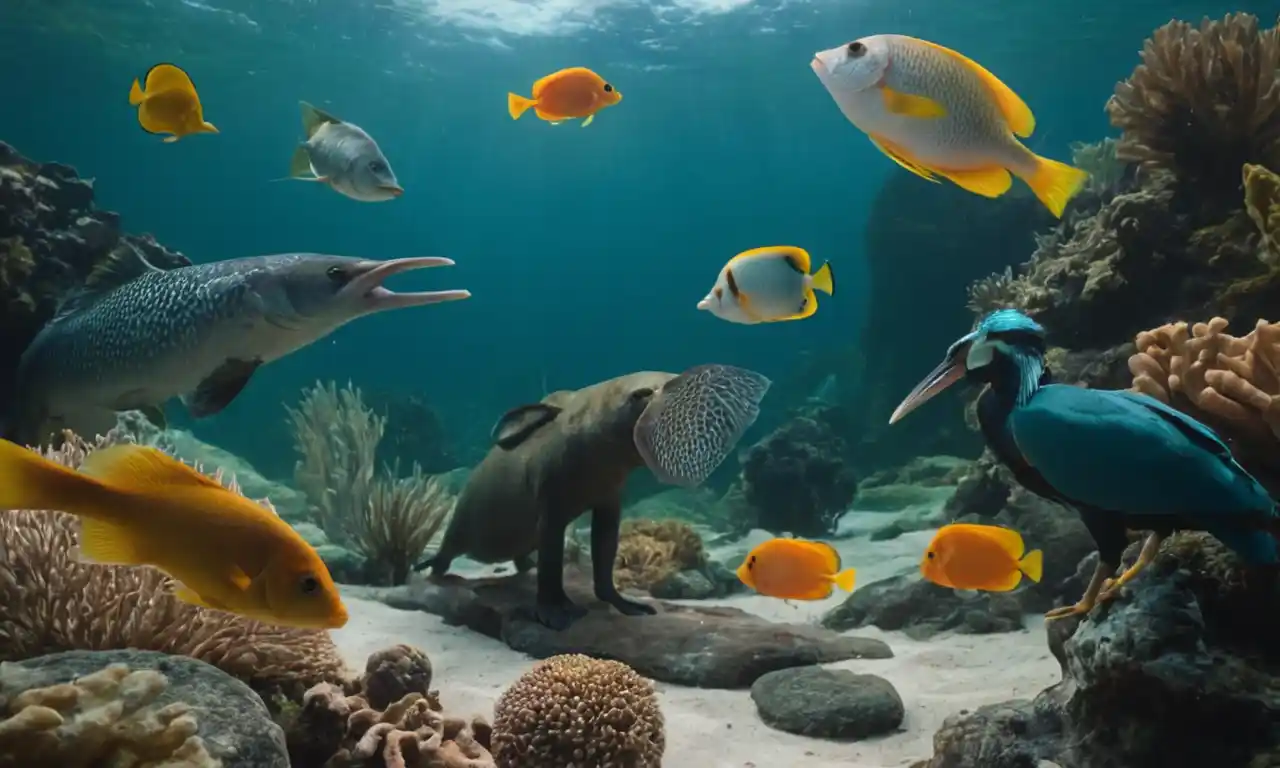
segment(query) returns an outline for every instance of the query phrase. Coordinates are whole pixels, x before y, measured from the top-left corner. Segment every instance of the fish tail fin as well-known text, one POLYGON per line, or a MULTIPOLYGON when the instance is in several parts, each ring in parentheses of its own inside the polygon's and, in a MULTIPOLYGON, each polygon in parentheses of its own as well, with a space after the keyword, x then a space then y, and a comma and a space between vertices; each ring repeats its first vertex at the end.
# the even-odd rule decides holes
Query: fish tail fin
POLYGON ((812 286, 815 290, 821 291, 829 295, 833 295, 834 285, 834 279, 832 270, 829 262, 825 262, 813 275, 812 286))
POLYGON ((1040 583, 1043 573, 1043 556, 1041 550, 1033 550, 1025 555, 1018 563, 1019 570, 1034 582, 1040 583))
POLYGON ((1037 197, 1056 217, 1061 218, 1068 202, 1081 189, 1088 178, 1088 172, 1064 163, 1036 155, 1032 155, 1035 166, 1032 172, 1022 177, 1037 197))
POLYGON ((129 102, 132 106, 136 106, 140 104, 145 100, 146 96, 143 91, 139 80, 135 78, 132 84, 129 95, 129 102))
POLYGON ((200 128, 201 132, 218 134, 220 132, 218 128, 213 124, 207 121, 202 121, 200 128))
POLYGON ((99 500, 106 489, 95 480, 46 458, 39 453, 4 439, 0 444, 0 509, 7 510, 23 509, 56 510, 79 514, 99 500))
POLYGON ((508 95, 508 110, 510 115, 513 120, 519 119, 528 109, 536 105, 538 101, 509 92, 508 95))
POLYGON ((853 592, 856 581, 856 569, 848 568, 834 575, 833 580, 837 587, 846 592, 853 592))
POLYGON ((292 156, 290 164, 290 178, 305 178, 313 175, 309 152, 306 144, 299 144, 296 148, 292 156))

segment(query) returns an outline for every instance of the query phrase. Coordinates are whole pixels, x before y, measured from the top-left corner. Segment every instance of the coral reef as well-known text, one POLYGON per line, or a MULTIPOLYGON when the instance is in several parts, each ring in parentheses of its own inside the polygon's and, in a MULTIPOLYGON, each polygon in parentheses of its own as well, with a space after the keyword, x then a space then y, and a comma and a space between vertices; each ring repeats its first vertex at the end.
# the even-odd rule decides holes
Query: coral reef
POLYGON ((167 250, 148 235, 137 237, 121 234, 118 214, 94 209, 92 180, 79 178, 74 169, 58 163, 38 163, 22 157, 14 148, 0 141, 0 326, 6 330, 0 340, 0 378, 0 415, 8 409, 13 395, 13 374, 22 353, 43 324, 52 317, 61 299, 81 285, 94 268, 123 250, 139 253, 155 266, 169 268, 191 263, 180 254, 167 250))
POLYGON ((620 589, 635 588, 648 590, 681 571, 700 568, 705 564, 706 555, 701 537, 687 523, 672 519, 659 521, 638 519, 625 521, 621 529, 615 566, 615 582, 620 589))
POLYGON ((0 766, 6 768, 132 766, 136 768, 289 768, 284 732, 273 721, 262 700, 246 685, 211 666, 189 658, 146 651, 61 652, 16 663, 0 662, 0 766))
MULTIPOLYGON (((12 660, 71 650, 145 649, 189 656, 213 665, 265 692, 281 691, 296 697, 307 687, 321 681, 340 680, 345 676, 344 664, 327 632, 280 627, 178 601, 172 594, 172 580, 156 568, 84 564, 74 555, 79 527, 73 515, 47 511, 9 511, 0 516, 0 659, 12 660)), ((77 467, 88 451, 116 440, 114 433, 89 444, 69 434, 62 448, 44 455, 67 466, 77 467)))
POLYGON ((1271 267, 1280 267, 1280 175, 1267 168, 1258 165, 1246 164, 1243 168, 1243 177, 1246 211, 1257 227, 1261 237, 1259 258, 1271 267))
POLYGON ((497 768, 602 768, 618 766, 629 768, 660 768, 665 747, 664 720, 652 685, 625 664, 573 654, 552 657, 537 664, 505 691, 496 704, 492 741, 497 768))
POLYGON ((427 476, 416 463, 407 477, 399 477, 398 462, 375 474, 376 453, 387 422, 364 404, 360 390, 349 385, 341 390, 332 382, 306 390, 298 407, 287 409, 294 428, 296 450, 301 454, 295 473, 298 485, 317 510, 321 527, 332 542, 351 547, 366 558, 367 582, 403 584, 436 535, 447 522, 456 499, 437 478, 427 476))
MULTIPOLYGON (((1127 587, 1121 598, 1083 618, 1049 624, 1049 648, 1062 666, 1063 681, 1039 694, 1034 700, 1014 700, 951 716, 935 736, 933 757, 918 768, 1026 768, 1047 760, 1062 768, 1124 768, 1213 766, 1217 768, 1259 768, 1280 764, 1280 660, 1275 643, 1280 624, 1280 598, 1272 576, 1244 572, 1232 552, 1204 533, 1179 533, 1165 541, 1158 559, 1127 587)), ((1136 556, 1136 545, 1126 554, 1129 562, 1136 556)))
POLYGON ((379 464, 390 465, 399 463, 410 466, 418 464, 426 474, 444 473, 457 468, 462 463, 436 410, 420 395, 373 391, 366 394, 369 407, 383 418, 385 425, 384 433, 378 444, 376 457, 379 464))
POLYGON ((1257 17, 1238 12, 1217 20, 1204 19, 1198 27, 1177 19, 1156 30, 1143 46, 1140 63, 1128 80, 1118 83, 1106 109, 1113 125, 1124 131, 1116 150, 1118 158, 1141 163, 1145 168, 1171 170, 1198 204, 1217 206, 1220 198, 1237 189, 1239 169, 1248 162, 1280 168, 1280 26, 1260 31, 1257 17))

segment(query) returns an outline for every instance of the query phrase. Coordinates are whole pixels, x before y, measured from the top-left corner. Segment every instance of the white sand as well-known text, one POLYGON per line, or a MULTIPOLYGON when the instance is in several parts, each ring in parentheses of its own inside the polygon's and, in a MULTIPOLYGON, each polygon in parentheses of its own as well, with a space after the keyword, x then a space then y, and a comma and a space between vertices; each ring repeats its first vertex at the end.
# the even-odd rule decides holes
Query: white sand
MULTIPOLYGON (((771 729, 761 723, 747 691, 703 690, 656 682, 668 731, 664 768, 898 768, 931 755, 933 735, 946 717, 958 711, 1017 697, 1029 697, 1058 680, 1058 666, 1047 650, 1041 617, 1029 616, 1027 632, 979 636, 942 634, 924 643, 873 628, 853 630, 849 634, 884 639, 896 653, 893 659, 840 662, 829 666, 879 675, 893 683, 907 706, 901 732, 873 740, 845 743, 798 737, 771 729)), ((333 637, 353 668, 361 669, 367 655, 390 644, 407 643, 423 649, 432 658, 434 683, 449 713, 462 716, 478 713, 490 718, 497 695, 532 665, 534 660, 476 632, 444 624, 438 617, 419 612, 400 611, 375 602, 349 598, 350 623, 333 637)), ((857 567, 860 586, 913 569, 933 531, 924 531, 881 542, 870 542, 863 535, 835 542, 848 566, 857 567)), ((776 621, 807 623, 845 598, 838 594, 824 601, 794 605, 753 594, 718 601, 776 621)), ((864 532, 892 519, 891 514, 851 512, 841 523, 841 532, 864 532)), ((747 542, 715 549, 716 557, 745 550, 765 535, 757 531, 747 542)))

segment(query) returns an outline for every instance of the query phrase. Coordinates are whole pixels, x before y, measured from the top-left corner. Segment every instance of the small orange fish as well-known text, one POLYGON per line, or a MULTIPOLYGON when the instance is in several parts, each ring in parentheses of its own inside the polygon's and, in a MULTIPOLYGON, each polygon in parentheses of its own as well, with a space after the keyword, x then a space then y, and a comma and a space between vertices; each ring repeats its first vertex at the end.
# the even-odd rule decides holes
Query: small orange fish
POLYGON ((11 442, 0 440, 0 509, 62 510, 80 517, 79 549, 82 560, 107 564, 156 566, 180 582, 173 594, 187 603, 246 616, 273 624, 322 629, 343 627, 349 617, 327 568, 315 551, 294 529, 269 510, 157 449, 125 443, 90 452, 77 472, 11 442))
POLYGON ((746 585, 763 595, 785 599, 818 600, 831 596, 834 585, 847 592, 854 590, 856 574, 853 568, 842 570, 840 554, 830 545, 823 542, 784 538, 776 538, 759 545, 751 551, 737 571, 738 578, 746 585))
POLYGON ((533 108, 537 117, 553 124, 572 118, 585 118, 581 127, 589 126, 600 109, 620 103, 623 95, 592 70, 582 67, 574 67, 560 70, 534 82, 531 99, 512 93, 508 93, 508 111, 513 120, 519 119, 529 108, 533 108))
POLYGON ((941 586, 957 589, 1003 592, 1015 589, 1024 575, 1038 583, 1042 576, 1042 554, 1040 550, 1026 552, 1023 540, 1018 532, 1004 527, 972 524, 949 524, 938 530, 920 563, 920 570, 925 579, 941 586))
POLYGON ((158 64, 150 69, 144 78, 145 89, 136 78, 133 82, 129 96, 129 103, 137 108, 137 118, 144 131, 155 134, 172 134, 162 139, 166 143, 172 143, 187 135, 199 133, 220 133, 214 125, 204 120, 201 102, 193 83, 185 71, 173 64, 158 64))

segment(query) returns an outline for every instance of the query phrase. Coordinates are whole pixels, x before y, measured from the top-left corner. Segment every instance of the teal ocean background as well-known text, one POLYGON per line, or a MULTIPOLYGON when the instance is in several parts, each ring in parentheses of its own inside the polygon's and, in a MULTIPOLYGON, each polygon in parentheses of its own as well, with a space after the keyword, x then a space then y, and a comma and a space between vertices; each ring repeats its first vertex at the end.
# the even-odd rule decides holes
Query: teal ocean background
MULTIPOLYGON (((243 0, 0 0, 0 137, 34 160, 65 162, 96 181, 99 207, 120 212, 127 232, 146 232, 198 262, 277 252, 314 251, 378 258, 445 254, 459 263, 394 285, 471 289, 469 301, 366 318, 265 369, 227 411, 196 426, 197 433, 283 476, 293 461, 283 407, 316 379, 350 380, 366 389, 418 394, 439 410, 454 433, 485 432, 500 412, 552 389, 573 388, 639 369, 677 370, 708 361, 746 366, 783 382, 804 352, 857 342, 869 293, 862 233, 873 199, 887 175, 903 173, 848 124, 807 66, 813 53, 863 35, 894 32, 926 38, 963 52, 996 73, 1028 102, 1039 120, 1033 150, 1066 161, 1073 141, 1094 141, 1112 133, 1102 108, 1115 83, 1132 72, 1142 40, 1169 18, 1216 17, 1235 10, 1275 14, 1272 2, 922 2, 685 0, 655 3, 606 0, 462 0, 370 2, 243 0), (740 250, 768 244, 796 244, 834 265, 837 290, 808 321, 750 327, 728 324, 694 309, 725 261, 740 250), (300 98, 370 131, 385 152, 407 193, 393 202, 361 205, 318 185, 281 180, 301 133, 300 98), (158 62, 174 62, 190 72, 219 135, 191 136, 171 146, 140 130, 127 98, 130 83, 158 62), (596 69, 625 95, 623 103, 600 114, 589 129, 508 118, 506 92, 528 93, 534 80, 559 68, 580 65, 596 69)), ((930 280, 930 252, 900 254, 916 262, 921 282, 930 280)), ((903 311, 928 324, 928 305, 903 311)))

